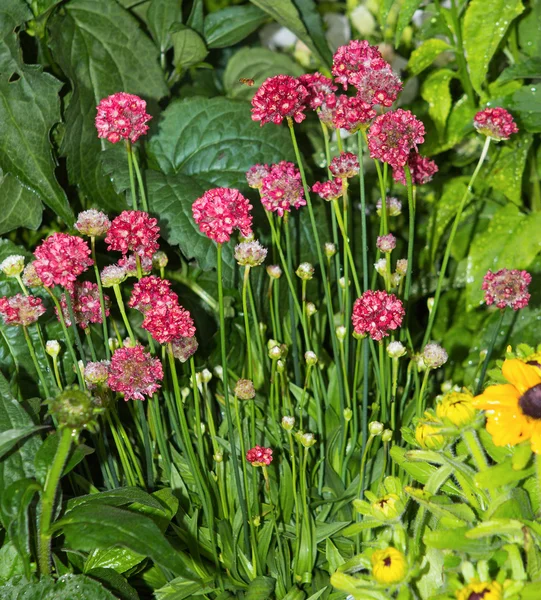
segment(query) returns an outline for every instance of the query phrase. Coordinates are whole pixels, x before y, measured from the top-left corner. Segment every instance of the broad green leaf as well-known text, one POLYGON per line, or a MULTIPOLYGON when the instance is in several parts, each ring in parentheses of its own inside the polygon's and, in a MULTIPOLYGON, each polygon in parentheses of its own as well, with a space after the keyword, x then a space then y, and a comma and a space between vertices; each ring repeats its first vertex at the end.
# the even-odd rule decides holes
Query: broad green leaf
POLYGON ((97 568, 84 574, 101 583, 121 600, 140 600, 139 596, 134 588, 128 584, 126 578, 112 569, 97 568))
POLYGON ((240 6, 230 6, 218 11, 213 12, 206 16, 204 24, 204 35, 208 48, 223 48, 234 45, 241 41, 260 27, 268 18, 265 12, 264 12, 256 6, 246 5, 240 6))
POLYGON ((461 97, 452 108, 448 118, 445 136, 441 141, 434 136, 429 142, 425 143, 424 149, 424 153, 430 156, 441 153, 455 146, 463 140, 467 134, 473 131, 473 118, 477 112, 477 108, 471 104, 466 96, 461 97))
POLYGON ((169 543, 152 520, 145 516, 110 506, 92 503, 80 506, 72 510, 62 518, 54 523, 54 531, 63 531, 69 548, 89 551, 98 548, 111 548, 111 546, 119 546, 127 548, 137 553, 150 558, 160 565, 179 575, 186 573, 185 565, 175 550, 169 543))
POLYGON ((409 24, 415 12, 419 7, 423 0, 403 0, 398 15, 398 19, 395 34, 395 47, 399 46, 403 31, 409 24))
POLYGON ((118 4, 107 0, 72 0, 50 20, 50 42, 54 57, 72 83, 73 89, 65 114, 66 130, 61 147, 61 153, 66 156, 69 178, 90 201, 110 210, 118 210, 126 207, 125 199, 118 196, 105 176, 101 167, 100 151, 106 148, 111 144, 97 138, 94 122, 95 108, 102 98, 119 91, 138 94, 147 100, 157 100, 168 93, 163 74, 157 62, 157 49, 148 37, 143 33, 137 20, 118 4))
POLYGON ((379 17, 382 28, 387 22, 387 18, 396 0, 383 0, 380 4, 380 10, 379 17))
POLYGON ((433 38, 425 41, 412 52, 407 67, 411 75, 417 75, 432 64, 436 57, 440 55, 443 52, 453 48, 444 40, 437 38, 433 38))
POLYGON ((210 585, 211 581, 208 586, 201 582, 195 582, 179 577, 169 582, 164 586, 154 591, 154 594, 157 600, 183 600, 197 596, 210 593, 214 590, 214 586, 210 585))
POLYGON ((443 529, 439 529, 432 531, 428 531, 423 535, 423 540, 426 545, 433 548, 457 550, 463 552, 467 552, 473 555, 484 557, 488 555, 495 546, 489 545, 486 540, 474 539, 467 536, 468 532, 472 530, 468 526, 463 528, 443 529))
POLYGON ((495 271, 502 268, 515 269, 527 269, 541 249, 541 241, 538 235, 541 225, 541 213, 523 214, 514 204, 510 204, 497 211, 491 220, 486 231, 476 236, 472 242, 466 268, 466 289, 467 309, 470 310, 482 304, 484 293, 481 289, 483 277, 489 269, 495 271))
POLYGON ((314 594, 307 598, 307 600, 317 600, 327 591, 328 587, 326 587, 321 589, 314 594))
POLYGON ((423 83, 421 90, 421 95, 429 106, 428 112, 435 124, 441 138, 445 130, 446 121, 450 111, 452 102, 450 90, 450 83, 455 76, 454 72, 448 69, 441 69, 431 73, 423 83))
POLYGON ((488 166, 485 173, 484 180, 496 190, 503 193, 506 197, 517 205, 521 205, 522 185, 522 179, 528 153, 533 140, 533 136, 526 134, 514 136, 504 144, 499 145, 493 159, 488 166))
POLYGON ((60 4, 62 0, 32 0, 31 2, 28 0, 28 3, 32 8, 35 18, 42 15, 56 6, 60 4))
POLYGON ((199 34, 195 31, 183 25, 179 30, 174 32, 171 36, 173 44, 174 52, 173 62, 177 70, 181 72, 186 69, 203 61, 208 53, 205 43, 199 34))
POLYGON ((18 429, 12 429, 4 431, 0 433, 0 459, 19 442, 45 428, 45 426, 34 426, 34 427, 18 429))
POLYGON ((64 575, 56 581, 49 577, 42 577, 38 583, 29 583, 22 577, 15 578, 5 584, 2 588, 2 600, 116 600, 114 596, 99 583, 83 575, 64 575))
POLYGON ((172 46, 171 32, 175 25, 181 23, 182 19, 181 10, 181 3, 177 0, 151 0, 147 13, 147 19, 151 33, 159 48, 162 55, 172 46))
POLYGON ((518 63, 513 64, 504 70, 498 79, 498 83, 502 84, 515 79, 541 79, 541 57, 532 57, 518 63))
POLYGON ((0 585, 13 577, 17 575, 22 575, 24 572, 24 564, 22 558, 13 544, 9 541, 5 541, 0 549, 0 585))
POLYGON ((513 538, 523 539, 523 529, 524 525, 521 521, 510 519, 493 519, 484 522, 471 529, 465 534, 468 539, 477 539, 496 535, 503 536, 510 536, 513 538))
POLYGON ((333 56, 329 46, 329 42, 325 34, 324 26, 322 17, 317 5, 316 0, 292 0, 299 12, 301 20, 304 24, 312 42, 316 49, 317 53, 321 57, 323 65, 328 67, 332 64, 333 56))
POLYGON ((332 57, 329 50, 325 53, 320 50, 321 44, 314 41, 309 33, 305 24, 301 18, 301 13, 304 7, 300 11, 292 0, 251 0, 252 4, 257 6, 268 14, 281 25, 290 30, 314 52, 327 67, 330 67, 332 57))
MULTIPOLYGON (((64 192, 56 180, 54 171, 56 166, 49 137, 52 126, 61 120, 59 93, 62 83, 36 65, 25 65, 22 61, 18 39, 14 30, 23 21, 31 18, 31 13, 22 1, 8 0, 0 10, 0 127, 2 134, 0 145, 0 167, 6 175, 10 174, 16 177, 22 185, 30 190, 65 221, 70 225, 73 221, 73 215, 64 192)), ((36 220, 36 203, 28 199, 27 193, 20 198, 27 201, 34 214, 33 224, 36 220)), ((16 192, 14 188, 5 191, 16 192)))
POLYGON ((126 572, 138 565, 145 559, 145 556, 127 548, 117 547, 104 547, 99 549, 94 549, 88 556, 84 565, 84 573, 90 573, 96 569, 110 569, 121 574, 126 572))
POLYGON ((494 54, 505 34, 510 24, 524 9, 521 0, 471 0, 466 10, 463 23, 463 32, 464 46, 469 67, 471 81, 474 88, 479 95, 483 94, 483 85, 486 80, 490 62, 494 54))
POLYGON ((520 123, 526 131, 533 133, 541 132, 541 87, 536 84, 525 86, 513 94, 509 107, 512 112, 518 115, 520 123))
POLYGON ((521 51, 528 56, 535 57, 539 57, 541 50, 541 38, 539 34, 541 26, 541 4, 537 2, 530 3, 531 9, 529 13, 518 22, 518 40, 521 51))
POLYGON ((135 487, 125 487, 95 494, 91 494, 71 499, 68 503, 67 509, 68 513, 72 510, 81 505, 96 504, 103 504, 117 507, 126 505, 136 503, 156 509, 164 513, 164 508, 159 501, 145 491, 135 487))
POLYGON ((531 475, 534 470, 533 468, 525 470, 513 470, 512 461, 509 459, 500 464, 492 466, 483 471, 479 472, 475 477, 475 482, 481 487, 487 489, 495 488, 517 482, 531 475))
POLYGON ((41 225, 43 207, 39 197, 37 194, 21 184, 19 180, 12 174, 6 174, 0 177, 0 235, 21 227, 35 230, 41 225))
POLYGON ((274 589, 276 584, 276 580, 270 577, 260 576, 252 580, 245 593, 245 600, 270 600, 273 596, 274 589))
POLYGON ((287 55, 276 52, 263 48, 243 48, 231 57, 224 73, 223 82, 226 95, 231 98, 248 100, 254 95, 260 85, 269 77, 281 74, 297 77, 303 74, 303 69, 287 55), (240 83, 240 78, 249 78, 254 80, 254 86, 249 87, 240 83))
POLYGON ((3 490, 1 501, 1 506, 2 522, 5 526, 9 538, 14 545, 21 556, 25 561, 30 554, 30 533, 28 509, 36 493, 42 488, 34 479, 26 478, 24 479, 19 479, 3 490))

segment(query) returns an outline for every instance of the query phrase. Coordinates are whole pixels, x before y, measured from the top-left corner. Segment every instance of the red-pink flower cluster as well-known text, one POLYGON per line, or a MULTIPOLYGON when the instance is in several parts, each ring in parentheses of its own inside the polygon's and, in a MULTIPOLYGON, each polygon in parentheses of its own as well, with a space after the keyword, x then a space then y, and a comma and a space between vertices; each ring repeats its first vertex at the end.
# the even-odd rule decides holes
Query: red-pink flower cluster
POLYGON ((527 306, 530 298, 528 287, 532 280, 531 276, 527 271, 515 270, 501 269, 494 273, 489 270, 484 277, 482 287, 485 292, 485 300, 488 306, 494 304, 499 308, 502 309, 508 306, 514 310, 518 310, 527 306))
POLYGON ((352 315, 352 320, 354 331, 358 334, 368 334, 373 340, 378 341, 389 335, 389 331, 397 329, 401 325, 405 312, 402 302, 394 295, 380 290, 376 291, 368 290, 359 298, 354 303, 352 315))
POLYGON ((340 95, 337 99, 336 105, 333 111, 333 127, 339 129, 345 129, 351 132, 355 132, 370 122, 377 114, 370 104, 361 99, 358 95, 353 97, 349 97, 345 95, 340 95))
POLYGON ((292 206, 297 209, 306 204, 300 172, 292 162, 282 161, 271 166, 268 173, 262 180, 261 195, 261 201, 267 211, 276 212, 279 216, 283 216, 284 212, 289 212, 292 206))
POLYGON ((399 78, 387 63, 383 69, 367 69, 354 73, 350 77, 350 81, 358 90, 357 94, 360 100, 372 106, 379 104, 389 108, 393 103, 402 89, 402 83, 399 78))
POLYGON ((149 352, 145 351, 141 345, 137 344, 133 347, 126 347, 118 349, 113 354, 109 368, 108 384, 111 390, 124 394, 124 400, 144 400, 146 396, 151 396, 161 387, 158 382, 163 379, 163 370, 160 360, 151 356, 149 352))
POLYGON ((341 177, 336 177, 332 180, 330 180, 323 182, 317 182, 312 186, 312 191, 316 193, 323 199, 327 201, 332 201, 341 197, 343 193, 343 186, 341 177))
POLYGON ((89 257, 91 251, 86 241, 79 237, 61 233, 54 233, 41 243, 34 252, 36 259, 33 263, 36 272, 45 287, 60 285, 69 290, 73 289, 74 282, 87 268, 93 265, 93 260, 89 257))
POLYGON ((261 467, 270 465, 273 459, 273 449, 264 447, 257 445, 246 452, 246 460, 256 467, 261 467))
MULTIPOLYGON (((413 184, 418 185, 422 185, 431 181, 435 173, 438 172, 438 166, 434 161, 426 157, 422 156, 417 151, 411 151, 407 160, 407 164, 410 170, 413 184)), ((402 168, 393 168, 393 179, 398 182, 406 185, 407 183, 403 166, 402 168)))
POLYGON ((339 89, 334 85, 333 80, 317 72, 315 73, 302 75, 298 79, 308 92, 308 96, 306 99, 306 104, 308 104, 312 110, 317 110, 323 103, 326 97, 339 89))
POLYGON ((332 174, 339 178, 349 178, 353 177, 359 173, 360 167, 359 161, 357 156, 348 152, 342 152, 341 154, 333 158, 329 166, 329 168, 332 174))
POLYGON ((246 173, 246 178, 248 185, 252 188, 256 189, 260 189, 262 185, 264 177, 268 175, 270 169, 267 164, 254 164, 246 173))
POLYGON ((112 143, 116 143, 123 139, 129 140, 134 144, 139 137, 148 131, 148 125, 145 124, 153 117, 146 113, 146 102, 139 97, 135 95, 119 92, 101 100, 97 108, 97 115, 95 121, 95 125, 98 132, 98 137, 106 139, 112 143))
POLYGON ((474 127, 481 133, 498 141, 507 139, 513 134, 518 132, 518 128, 511 114, 503 108, 497 107, 495 108, 487 108, 477 113, 474 118, 474 127))
POLYGON ((134 284, 131 296, 128 305, 137 310, 143 312, 153 307, 176 303, 179 300, 177 294, 171 290, 171 281, 155 276, 148 276, 142 278, 134 284))
MULTIPOLYGON (((121 258, 118 262, 118 266, 124 269, 127 277, 134 277, 138 276, 137 264, 137 260, 135 254, 130 254, 121 258)), ((153 258, 146 256, 140 256, 140 261, 141 272, 145 275, 152 271, 153 263, 153 258)))
POLYGON ((193 218, 199 226, 201 232, 211 239, 218 243, 228 242, 234 229, 239 229, 244 238, 251 235, 252 216, 250 212, 253 206, 248 201, 237 189, 225 188, 215 188, 205 192, 203 196, 196 200, 192 206, 193 218))
MULTIPOLYGON (((73 289, 69 291, 75 320, 81 328, 86 329, 90 323, 102 323, 102 318, 99 291, 98 285, 88 281, 76 282, 73 289)), ((66 300, 66 294, 62 294, 60 302, 64 319, 67 326, 71 326, 71 321, 66 300)), ((104 296, 106 316, 109 316, 109 310, 110 300, 108 296, 104 296)), ((59 319, 58 309, 54 308, 59 319)))
POLYGON ((252 120, 259 121, 261 125, 268 123, 281 124, 285 118, 290 118, 299 123, 305 119, 306 102, 309 94, 306 88, 296 78, 286 75, 278 75, 265 80, 252 99, 252 120))
POLYGON ((147 212, 139 211, 124 211, 112 221, 112 222, 104 242, 108 243, 108 250, 118 251, 125 255, 129 252, 133 252, 141 257, 145 256, 150 258, 160 248, 157 242, 160 230, 157 224, 157 219, 150 217, 147 212))
POLYGON ((390 164, 393 168, 398 169, 405 165, 412 150, 417 150, 417 144, 423 143, 425 130, 424 125, 408 110, 398 109, 378 116, 370 127, 368 134, 368 144, 371 157, 390 164))
POLYGON ((45 308, 40 298, 32 296, 27 296, 19 293, 11 297, 4 297, 0 298, 0 313, 7 325, 17 325, 25 327, 37 321, 40 316, 45 313, 45 308))
POLYGON ((161 344, 168 344, 182 337, 193 337, 196 331, 193 320, 189 312, 176 302, 169 302, 165 301, 145 310, 142 327, 151 334, 153 338, 161 344))

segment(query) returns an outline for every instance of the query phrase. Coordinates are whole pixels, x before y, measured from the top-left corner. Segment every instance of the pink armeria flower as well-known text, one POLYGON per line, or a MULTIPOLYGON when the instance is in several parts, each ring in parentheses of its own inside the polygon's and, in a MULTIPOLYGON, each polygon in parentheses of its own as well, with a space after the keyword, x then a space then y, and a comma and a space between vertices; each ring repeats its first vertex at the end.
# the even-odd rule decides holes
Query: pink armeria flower
POLYGON ((360 100, 370 105, 382 105, 390 108, 402 89, 402 83, 399 78, 392 70, 390 66, 386 63, 385 67, 381 69, 368 68, 351 74, 349 80, 357 89, 360 100))
POLYGON ((518 132, 518 128, 511 114, 503 108, 498 107, 494 108, 487 108, 477 113, 474 118, 474 126, 478 132, 491 138, 497 141, 506 140, 513 134, 518 132))
POLYGON ((119 92, 101 100, 97 108, 97 115, 95 121, 96 128, 98 132, 98 137, 106 139, 112 143, 116 143, 123 139, 129 140, 134 144, 139 137, 148 131, 148 125, 145 124, 153 117, 146 113, 146 102, 139 97, 135 95, 119 92))
POLYGON ((298 79, 302 85, 306 88, 308 95, 306 102, 312 110, 317 110, 322 104, 326 96, 335 92, 337 88, 331 79, 317 72, 317 73, 301 75, 298 79))
POLYGON ((336 177, 332 180, 330 180, 323 182, 317 182, 312 186, 312 191, 316 193, 323 199, 327 201, 332 201, 337 199, 341 197, 343 193, 343 187, 342 180, 340 177, 336 177))
POLYGON ((339 101, 339 96, 333 93, 326 96, 319 109, 317 114, 321 122, 325 124, 328 128, 335 128, 335 123, 336 113, 339 101))
POLYGON ((338 156, 334 157, 330 163, 329 168, 333 175, 339 178, 351 178, 358 174, 360 169, 359 161, 357 156, 348 152, 343 152, 338 156))
POLYGON ((228 242, 234 229, 239 229, 244 238, 251 235, 252 216, 250 212, 253 207, 249 202, 238 190, 229 188, 215 188, 205 192, 203 196, 196 200, 192 206, 193 217, 201 232, 211 239, 218 243, 228 242))
POLYGON ((279 216, 283 216, 284 212, 289 212, 292 206, 297 209, 306 204, 300 172, 293 163, 282 161, 280 163, 272 165, 267 176, 263 180, 261 191, 261 201, 267 211, 276 212, 279 216))
POLYGON ((304 111, 306 107, 305 103, 308 96, 308 90, 296 79, 287 75, 278 75, 265 80, 252 99, 252 120, 259 121, 261 125, 268 123, 281 124, 285 118, 290 118, 299 123, 305 119, 304 111))
MULTIPOLYGON (((125 256, 118 261, 118 265, 125 270, 127 277, 134 277, 138 276, 137 266, 137 262, 135 254, 130 254, 125 256)), ((140 264, 143 275, 149 274, 152 270, 153 264, 153 259, 154 255, 151 259, 149 256, 140 256, 140 264)))
MULTIPOLYGON (((427 183, 432 180, 433 175, 438 171, 438 166, 434 161, 426 157, 421 156, 417 151, 411 151, 408 157, 407 163, 410 169, 413 184, 418 185, 422 185, 427 183)), ((405 177, 404 168, 393 169, 393 179, 407 186, 407 182, 405 177)))
POLYGON ((255 467, 260 467, 269 466, 273 459, 273 450, 270 448, 262 447, 257 445, 251 449, 246 452, 246 460, 251 463, 255 467))
POLYGON ((483 280, 482 288, 485 292, 485 300, 488 306, 494 304, 499 308, 502 309, 508 306, 516 311, 527 306, 530 298, 528 287, 532 280, 531 276, 527 271, 515 270, 501 269, 495 273, 489 270, 483 280))
POLYGON ((379 116, 373 122, 368 132, 368 144, 371 157, 390 164, 393 168, 398 169, 405 165, 413 148, 417 151, 417 144, 423 143, 425 130, 424 125, 408 110, 398 109, 379 116))
POLYGON ((95 389, 99 386, 101 386, 107 382, 109 375, 110 361, 104 361, 94 362, 88 362, 84 368, 84 378, 89 389, 95 389))
POLYGON ((181 337, 173 340, 172 344, 172 348, 173 356, 179 360, 182 363, 186 362, 192 355, 194 355, 198 348, 198 342, 195 336, 191 337, 181 337))
POLYGON ((263 178, 268 175, 270 169, 268 165, 264 164, 254 164, 246 173, 246 178, 248 185, 252 188, 256 189, 260 189, 262 185, 263 178))
POLYGON ((352 320, 354 331, 358 334, 368 334, 373 340, 378 341, 389 335, 389 331, 397 329, 401 325, 405 312, 402 302, 394 295, 380 290, 376 291, 368 290, 359 298, 355 302, 353 307, 352 320))
POLYGON ((381 252, 386 253, 390 253, 396 246, 396 237, 390 233, 382 236, 378 236, 377 241, 377 247, 381 252))
POLYGON ((39 277, 36 271, 34 261, 26 265, 22 275, 22 279, 24 284, 28 287, 42 287, 43 283, 39 277))
POLYGON ((108 385, 112 391, 123 393, 125 400, 144 400, 146 396, 151 396, 161 387, 158 382, 163 379, 163 370, 160 360, 151 356, 149 352, 145 351, 141 345, 137 344, 133 347, 125 347, 116 350, 112 357, 109 369, 108 385))
POLYGON ((351 97, 344 95, 340 95, 334 109, 333 122, 334 127, 338 129, 345 129, 351 132, 355 132, 364 127, 376 116, 376 112, 371 105, 363 101, 359 96, 351 97))
POLYGON ((387 62, 383 59, 379 49, 371 45, 366 41, 353 40, 347 45, 339 47, 334 55, 333 60, 332 74, 335 76, 336 81, 342 84, 346 90, 349 84, 355 85, 352 76, 356 74, 362 75, 371 71, 378 71, 390 68, 387 62))
POLYGON ((44 314, 46 310, 40 298, 32 296, 26 296, 19 293, 11 297, 4 297, 0 298, 0 313, 4 320, 5 324, 10 325, 28 326, 37 321, 40 316, 44 314))
POLYGON ((158 241, 160 229, 157 224, 157 219, 150 217, 147 212, 139 211, 124 211, 113 220, 105 240, 108 245, 108 250, 118 251, 125 255, 132 251, 141 257, 145 256, 151 259, 153 254, 159 249, 158 241))
POLYGON ((168 304, 176 304, 178 300, 178 295, 171 290, 171 282, 156 276, 143 277, 143 278, 134 284, 131 297, 128 303, 129 306, 144 313, 147 309, 168 304))
POLYGON ((91 237, 98 237, 106 234, 111 224, 109 218, 103 212, 93 209, 87 210, 79 213, 77 221, 75 224, 75 228, 82 234, 91 237))
MULTIPOLYGON (((76 282, 73 289, 69 292, 73 310, 75 321, 82 329, 86 329, 90 323, 102 323, 102 317, 98 285, 88 281, 76 282)), ((61 295, 60 303, 64 320, 67 326, 71 326, 71 322, 65 294, 61 295)), ((110 300, 108 296, 104 295, 106 317, 109 313, 110 300)), ((59 318, 58 309, 54 310, 59 318)))
POLYGON ((157 305, 148 309, 145 313, 144 319, 142 323, 142 327, 149 332, 156 341, 161 344, 168 344, 181 337, 193 337, 196 330, 193 321, 189 312, 177 303, 170 302, 157 305))
POLYGON ((77 277, 93 265, 93 261, 89 256, 91 252, 86 241, 79 237, 61 233, 54 233, 41 243, 34 252, 36 260, 32 263, 38 276, 46 287, 60 285, 71 291, 77 277))

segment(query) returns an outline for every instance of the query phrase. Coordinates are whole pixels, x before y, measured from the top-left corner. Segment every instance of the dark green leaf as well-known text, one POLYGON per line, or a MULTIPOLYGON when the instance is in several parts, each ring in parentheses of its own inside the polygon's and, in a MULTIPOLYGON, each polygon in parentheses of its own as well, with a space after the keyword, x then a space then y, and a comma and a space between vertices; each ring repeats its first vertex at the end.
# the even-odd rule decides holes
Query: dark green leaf
POLYGON ((450 84, 455 75, 454 71, 447 69, 440 69, 431 73, 424 81, 421 90, 421 95, 429 106, 428 111, 430 116, 434 122, 441 138, 445 130, 446 121, 450 111, 452 102, 450 90, 450 84))
POLYGON ((127 581, 122 575, 111 569, 97 568, 84 573, 89 577, 98 581, 101 583, 112 592, 121 600, 139 600, 139 596, 136 591, 127 581))
POLYGON ((24 565, 23 560, 14 545, 10 542, 5 542, 0 549, 0 584, 8 580, 17 575, 22 575, 24 572, 24 565))
POLYGON ((55 59, 72 82, 73 90, 65 115, 66 129, 61 148, 62 154, 67 157, 68 173, 72 184, 78 185, 81 191, 90 201, 108 209, 117 210, 125 207, 125 200, 117 195, 102 171, 99 152, 110 144, 97 138, 94 122, 96 106, 102 98, 119 91, 138 94, 148 100, 157 100, 168 93, 162 72, 157 61, 157 49, 147 36, 143 33, 136 19, 118 4, 107 0, 74 0, 65 5, 64 11, 55 14, 50 22, 50 40, 55 59))
POLYGON ((445 51, 451 49, 451 46, 445 41, 438 38, 433 38, 425 41, 412 52, 407 66, 411 75, 417 75, 432 64, 436 57, 445 51))
POLYGON ((116 600, 114 596, 97 582, 83 575, 64 575, 56 581, 49 577, 44 577, 37 583, 28 583, 22 578, 14 578, 2 587, 2 600, 116 600))
POLYGON ((541 57, 532 57, 522 62, 514 64, 504 70, 497 81, 501 84, 516 79, 541 79, 541 57))
POLYGON ((30 555, 30 534, 28 510, 29 506, 40 487, 34 479, 19 479, 3 490, 1 506, 2 521, 5 526, 9 538, 16 548, 21 556, 26 560, 30 555))
POLYGON ((267 15, 262 10, 255 6, 244 5, 242 6, 230 6, 218 11, 211 13, 205 18, 204 29, 204 37, 209 48, 222 48, 236 44, 255 31, 268 19, 267 15))
POLYGON ((525 86, 513 94, 509 107, 512 111, 518 115, 521 125, 528 131, 534 133, 541 132, 541 88, 537 85, 525 86))
POLYGON ((173 63, 179 72, 203 61, 208 53, 205 43, 199 34, 195 31, 187 27, 182 26, 179 30, 174 32, 171 36, 174 50, 174 54, 173 63))
POLYGON ((539 33, 541 26, 541 4, 537 2, 530 3, 531 9, 529 13, 518 22, 518 40, 521 51, 528 56, 537 57, 540 55, 541 47, 541 37, 539 33))
POLYGON ((398 18, 395 34, 395 47, 399 46, 403 31, 410 23, 415 12, 419 7, 423 0, 404 0, 401 5, 398 18))
POLYGON ((276 580, 272 578, 263 576, 259 576, 252 580, 245 593, 245 600, 271 600, 273 597, 274 589, 276 584, 276 580))
POLYGON ((160 502, 151 495, 141 489, 134 487, 125 487, 109 491, 86 495, 71 499, 68 503, 67 511, 70 511, 82 505, 95 504, 101 504, 118 507, 134 503, 136 503, 156 509, 163 513, 164 509, 160 502))
POLYGON ((19 442, 45 428, 44 426, 34 426, 34 427, 18 429, 12 429, 4 431, 0 433, 0 459, 15 446, 19 442))
POLYGON ((147 19, 153 38, 157 43, 162 54, 172 46, 171 32, 175 25, 181 23, 182 18, 179 0, 151 0, 147 13, 147 19))
POLYGON ((38 228, 41 223, 43 207, 38 195, 20 183, 18 179, 12 174, 7 174, 0 177, 0 235, 20 227, 24 227, 35 230, 38 228))
POLYGON ((204 582, 195 582, 179 577, 169 582, 164 586, 154 592, 156 600, 184 600, 192 597, 210 593, 214 590, 214 586, 205 584, 204 582))
POLYGON ((315 0, 292 0, 299 11, 300 16, 318 53, 323 60, 323 62, 328 68, 332 63, 333 57, 326 37, 322 18, 317 6, 315 0))
POLYGON ((492 58, 513 19, 520 15, 524 9, 521 0, 472 0, 468 5, 464 18, 463 27, 464 44, 472 85, 479 95, 483 94, 482 86, 486 81, 489 65, 492 58))

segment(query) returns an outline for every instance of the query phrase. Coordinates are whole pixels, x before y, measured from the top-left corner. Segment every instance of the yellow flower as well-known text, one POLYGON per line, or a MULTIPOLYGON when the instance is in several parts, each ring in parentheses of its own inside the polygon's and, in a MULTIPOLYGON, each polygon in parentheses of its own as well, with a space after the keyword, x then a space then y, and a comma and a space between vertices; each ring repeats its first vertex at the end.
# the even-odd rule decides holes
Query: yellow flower
POLYGON ((405 555, 394 547, 389 547, 383 550, 378 550, 373 553, 371 558, 372 570, 372 575, 377 582, 383 584, 395 584, 401 582, 406 576, 408 567, 405 555))
POLYGON ((464 587, 456 592, 457 600, 502 600, 503 596, 501 583, 495 582, 473 582, 464 587))
POLYGON ((441 426, 429 412, 425 412, 424 419, 418 423, 415 433, 415 437, 418 443, 424 448, 433 450, 437 450, 442 448, 445 442, 444 437, 440 434, 441 426), (429 423, 435 423, 435 426, 434 426, 429 423))
POLYGON ((502 374, 509 383, 490 386, 480 395, 473 399, 474 407, 486 410, 487 416, 486 429, 491 435, 496 446, 515 445, 529 439, 534 453, 541 453, 541 371, 537 366, 529 365, 518 359, 506 359, 502 367, 502 374))
POLYGON ((403 507, 399 497, 397 494, 392 493, 384 496, 372 504, 372 511, 381 518, 388 519, 393 519, 398 517, 402 511, 403 507))
POLYGON ((436 405, 436 414, 438 418, 447 420, 457 427, 461 427, 469 424, 474 420, 475 414, 475 409, 472 402, 473 398, 470 393, 451 391, 443 396, 442 400, 436 405))

